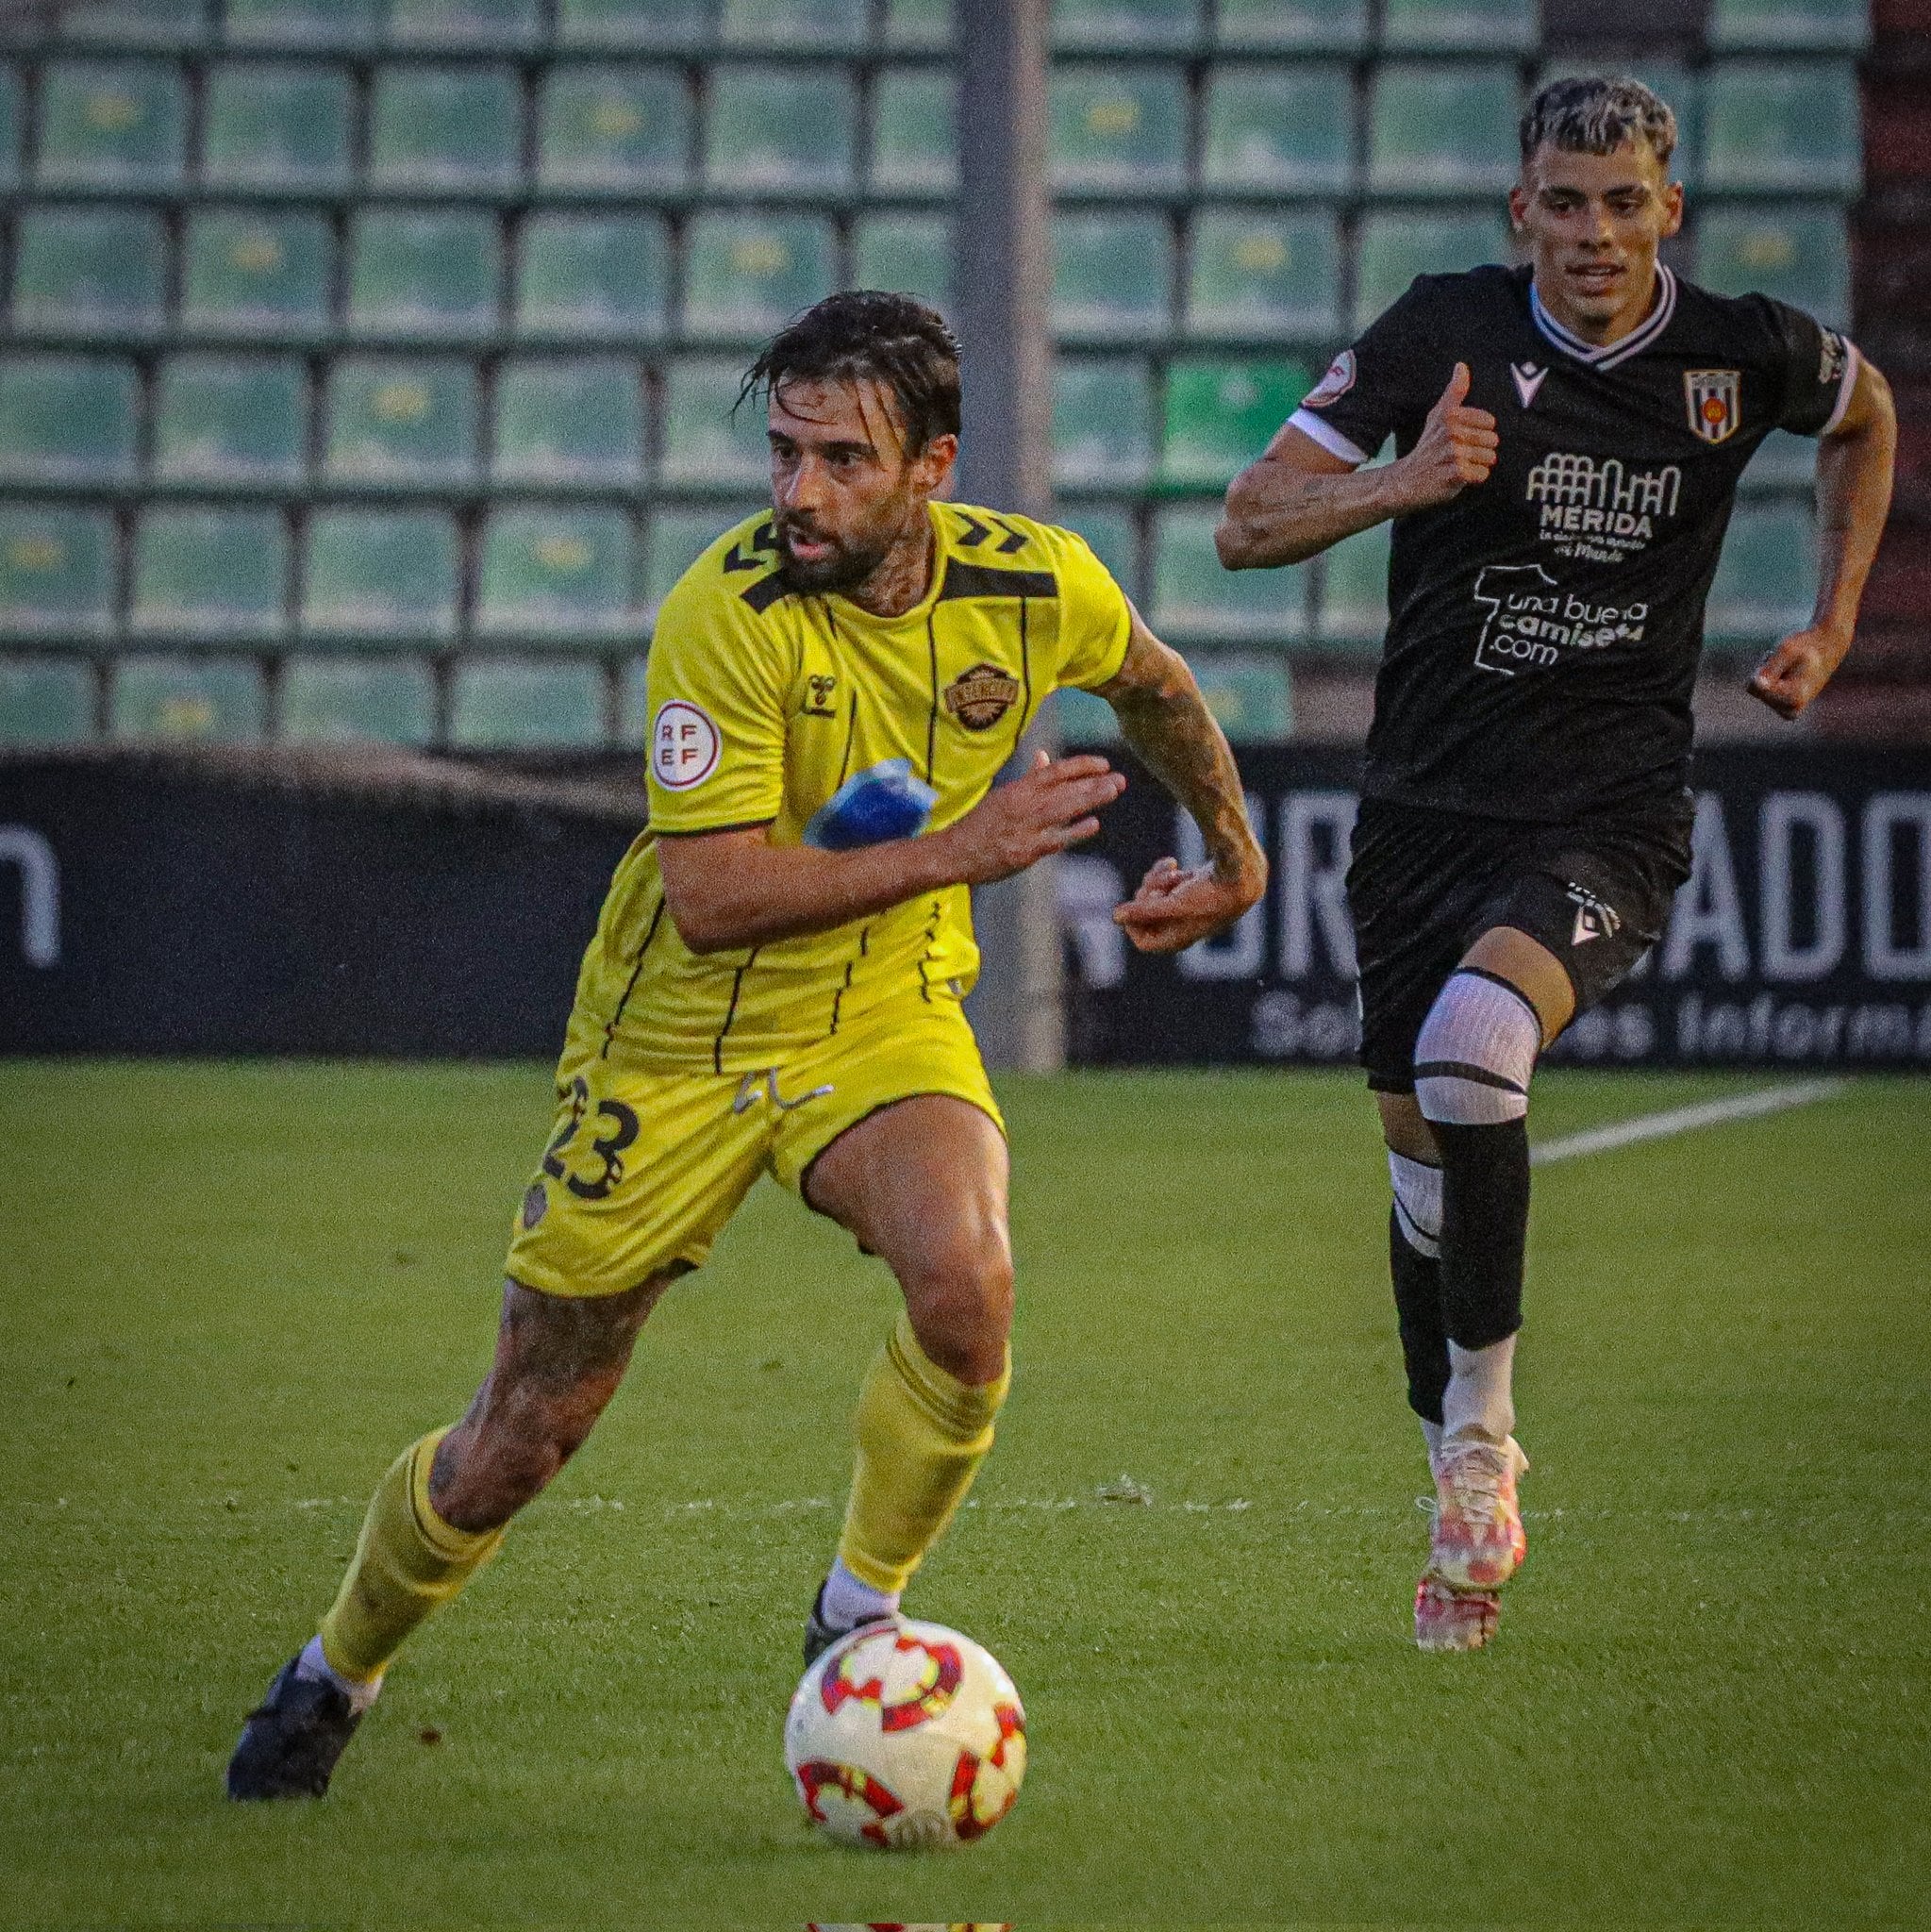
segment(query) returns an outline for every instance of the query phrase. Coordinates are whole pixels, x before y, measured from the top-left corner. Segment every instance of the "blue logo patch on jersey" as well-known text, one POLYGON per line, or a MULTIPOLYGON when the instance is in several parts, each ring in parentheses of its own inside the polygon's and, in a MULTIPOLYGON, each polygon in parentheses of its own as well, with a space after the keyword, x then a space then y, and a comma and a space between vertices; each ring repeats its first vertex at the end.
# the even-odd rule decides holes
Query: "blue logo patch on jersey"
POLYGON ((888 759, 846 780, 810 820, 804 832, 805 842, 823 849, 840 851, 917 836, 924 830, 938 797, 936 791, 912 774, 907 758, 888 759))

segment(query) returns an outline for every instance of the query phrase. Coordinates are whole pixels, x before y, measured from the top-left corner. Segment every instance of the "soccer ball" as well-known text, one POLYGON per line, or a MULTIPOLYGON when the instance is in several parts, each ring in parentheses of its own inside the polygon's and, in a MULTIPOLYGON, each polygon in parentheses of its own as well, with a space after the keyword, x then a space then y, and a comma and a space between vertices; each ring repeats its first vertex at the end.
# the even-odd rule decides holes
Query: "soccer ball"
POLYGON ((1010 1677, 984 1648, 954 1630, 929 1623, 899 1621, 862 1627, 833 1645, 808 1669, 790 1706, 785 1733, 786 1762, 809 1819, 834 1837, 851 1844, 899 1849, 946 1848, 982 1838, 1013 1807, 1024 1774, 1026 1751, 1024 1710, 1010 1677))

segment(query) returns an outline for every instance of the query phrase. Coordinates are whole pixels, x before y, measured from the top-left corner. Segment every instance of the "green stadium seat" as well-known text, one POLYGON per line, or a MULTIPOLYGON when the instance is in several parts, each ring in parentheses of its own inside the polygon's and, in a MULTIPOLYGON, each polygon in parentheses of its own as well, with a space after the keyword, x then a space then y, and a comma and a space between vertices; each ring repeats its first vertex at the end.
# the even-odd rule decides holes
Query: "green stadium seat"
POLYGON ((1053 471, 1055 482, 1063 487, 1131 488, 1144 484, 1152 467, 1154 409, 1151 380, 1145 364, 1137 358, 1059 358, 1053 373, 1053 471))
POLYGON ((652 514, 647 534, 646 566, 641 576, 643 614, 651 619, 685 572, 719 536, 752 513, 759 506, 747 503, 686 508, 659 507, 652 514))
POLYGON ((726 47, 760 51, 789 48, 809 51, 853 52, 863 48, 867 41, 870 9, 867 0, 721 0, 720 39, 726 47))
POLYGON ((364 48, 374 41, 383 0, 226 0, 223 10, 225 37, 231 44, 352 50, 364 48))
POLYGON ((1343 192, 1354 179, 1355 113, 1352 75, 1344 66, 1321 64, 1291 66, 1218 64, 1211 71, 1207 85, 1202 181, 1207 189, 1263 190, 1300 192, 1343 192))
POLYGON ((435 684, 431 666, 417 658, 352 658, 295 656, 284 661, 279 691, 277 737, 286 743, 325 743, 366 742, 426 744, 435 738, 435 684))
POLYGON ((317 63, 222 62, 209 70, 205 85, 205 128, 201 179, 215 189, 330 192, 346 186, 351 176, 354 90, 348 70, 317 63))
POLYGON ((538 0, 390 0, 386 34, 391 43, 400 46, 518 51, 537 48, 543 39, 542 12, 538 0))
POLYGON ((1212 538, 1221 515, 1219 505, 1175 505, 1159 509, 1155 520, 1152 625, 1163 638, 1224 641, 1297 641, 1306 635, 1307 573, 1304 568, 1230 573, 1221 566, 1212 538))
POLYGON ((1326 212, 1299 214, 1256 209, 1202 212, 1193 221, 1185 318, 1187 332, 1198 336, 1332 339, 1340 328, 1340 242, 1335 219, 1326 212))
POLYGON ((20 77, 16 69, 8 63, 0 66, 0 190, 12 191, 21 181, 21 154, 24 115, 20 77))
POLYGON ((456 635, 459 542, 453 519, 433 510, 371 510, 330 508, 314 512, 308 520, 300 627, 310 638, 354 642, 400 640, 449 641, 456 635))
POLYGON ((947 314, 955 303, 952 225, 948 217, 921 215, 872 215, 859 217, 854 225, 855 285, 911 294, 947 314))
POLYGON ((897 193, 949 193, 956 190, 958 177, 956 82, 944 69, 920 68, 886 69, 879 75, 874 94, 871 179, 874 189, 897 193))
POLYGON ((1054 274, 1051 314, 1053 327, 1060 336, 1142 337, 1165 333, 1170 321, 1174 246, 1171 225, 1163 216, 1146 213, 1103 214, 1061 211, 1052 219, 1054 274))
POLYGON ((482 535, 480 580, 474 628, 476 637, 552 640, 568 644, 621 637, 635 644, 643 625, 635 606, 637 565, 634 533, 628 513, 615 508, 499 507, 490 510, 482 535))
POLYGON ((1535 0, 1383 0, 1381 44, 1390 51, 1426 53, 1475 52, 1492 54, 1534 49, 1540 37, 1535 0))
POLYGON ((1051 33, 1054 44, 1060 48, 1127 47, 1188 52, 1201 38, 1201 0, 1052 0, 1051 33))
POLYGON ((209 33, 209 0, 85 0, 61 8, 58 25, 59 41, 70 45, 102 44, 178 48, 196 47, 206 43, 209 33))
POLYGON ((149 508, 141 517, 135 541, 130 631, 141 636, 171 636, 199 642, 254 641, 275 638, 285 630, 290 551, 285 516, 275 508, 149 508))
POLYGON ((164 326, 166 243, 158 216, 131 209, 38 206, 22 214, 17 226, 12 317, 16 329, 87 337, 150 335, 164 326))
POLYGON ((1377 69, 1373 82, 1369 142, 1369 183, 1374 192, 1471 195, 1506 190, 1515 179, 1520 166, 1516 132, 1521 105, 1517 75, 1512 67, 1491 64, 1388 62, 1377 69))
POLYGON ((1280 743, 1292 736, 1292 713, 1289 670, 1286 662, 1244 656, 1211 654, 1191 658, 1191 666, 1205 703, 1232 744, 1280 743))
POLYGON ((1059 521, 1086 540, 1099 559, 1131 598, 1139 596, 1139 539, 1132 511, 1117 506, 1077 503, 1060 506, 1059 521))
POLYGON ((633 358, 570 360, 546 358, 507 361, 499 367, 495 387, 494 480, 500 484, 563 485, 633 489, 643 481, 645 422, 641 371, 633 358))
POLYGON ((499 236, 495 216, 480 209, 437 211, 362 209, 354 218, 348 319, 357 330, 369 335, 467 337, 491 334, 497 325, 499 236))
POLYGON ((1854 195, 1862 184, 1862 164, 1856 73, 1849 60, 1790 61, 1735 59, 1713 64, 1706 78, 1703 182, 1706 189, 1752 192, 1809 192, 1854 195))
POLYGON ((38 183, 44 188, 95 188, 168 187, 179 181, 183 171, 187 112, 186 92, 178 67, 158 59, 49 61, 41 73, 38 183))
POLYGON ((135 471, 141 389, 133 364, 116 360, 25 354, 0 358, 0 480, 14 482, 73 482, 108 484, 132 480, 135 471))
POLYGON ((57 636, 102 641, 112 635, 117 548, 113 520, 106 510, 31 507, 0 503, 0 637, 11 639, 57 636))
POLYGON ((154 475, 168 482, 291 485, 302 482, 307 469, 308 383, 305 363, 291 355, 240 358, 212 355, 176 355, 163 364, 158 380, 153 462, 154 475))
POLYGON ((688 177, 691 119, 689 94, 682 75, 672 68, 598 64, 556 64, 546 74, 541 98, 538 179, 543 189, 579 192, 627 192, 682 187, 688 177))
POLYGON ((697 47, 709 40, 711 22, 711 0, 558 0, 556 35, 559 46, 572 49, 623 50, 657 54, 674 48, 697 47))
POLYGON ((458 664, 452 677, 449 738, 452 745, 472 749, 544 749, 600 745, 605 742, 608 685, 602 666, 594 662, 544 659, 468 660, 458 664))
POLYGON ((1385 521, 1340 542, 1323 555, 1323 579, 1318 633, 1322 645, 1378 656, 1388 621, 1387 576, 1392 525, 1385 521))
POLYGON ((758 190, 778 198, 791 192, 843 190, 853 180, 856 103, 851 78, 843 69, 720 65, 712 69, 704 145, 706 180, 711 187, 758 190))
POLYGON ((757 339, 771 334, 791 316, 835 288, 835 239, 830 222, 808 216, 762 216, 751 213, 713 213, 695 216, 687 227, 684 326, 689 336, 723 339, 757 339))
POLYGON ((408 63, 387 63, 377 69, 373 92, 368 171, 372 185, 384 190, 482 194, 513 187, 521 175, 521 88, 515 70, 488 64, 443 68, 408 63))
POLYGON ((656 339, 666 330, 670 252, 668 230, 661 218, 652 215, 589 216, 541 212, 522 226, 516 284, 516 328, 524 337, 567 341, 602 338, 656 339))
POLYGON ((1870 42, 1872 22, 1870 0, 1715 0, 1706 30, 1707 42, 1713 50, 1790 53, 1800 50, 1859 52, 1870 42))
POLYGON ((1718 292, 1732 295, 1760 291, 1805 309, 1825 321, 1845 327, 1851 320, 1849 253, 1844 220, 1837 210, 1796 208, 1768 202, 1747 207, 1715 207, 1703 211, 1696 227, 1697 281, 1718 292))
POLYGON ((1706 634, 1712 642, 1758 645, 1808 623, 1816 588, 1815 539, 1809 506, 1799 503, 1740 504, 1732 519, 1706 608, 1706 634))
POLYGON ((330 327, 333 232, 328 219, 321 213, 210 208, 191 210, 185 229, 180 322, 183 328, 208 334, 303 338, 323 334, 330 327))
POLYGON ((678 358, 665 369, 660 483, 673 487, 761 490, 769 485, 770 460, 764 411, 748 401, 742 408, 736 408, 741 382, 741 365, 736 360, 701 358, 678 358))
POLYGON ((1312 377, 1304 364, 1288 360, 1190 356, 1175 358, 1168 369, 1161 470, 1169 484, 1224 489, 1239 471, 1257 458, 1311 387, 1312 377))
POLYGON ((1172 192, 1185 186, 1188 105, 1185 76, 1179 67, 1057 64, 1049 79, 1049 174, 1055 190, 1138 192, 1172 192))
POLYGON ((1362 331, 1407 290, 1419 275, 1459 272, 1488 262, 1507 262, 1512 258, 1508 230, 1499 215, 1475 211, 1436 214, 1379 211, 1363 218, 1356 259, 1357 286, 1354 328, 1362 331))
POLYGON ((333 361, 326 375, 323 468, 329 482, 443 487, 470 481, 477 468, 478 419, 474 365, 466 358, 351 357, 333 361))
POLYGON ((258 665, 247 659, 228 658, 141 656, 123 658, 114 669, 109 716, 111 736, 122 741, 246 742, 263 736, 266 708, 263 676, 258 665))
POLYGON ((1216 0, 1216 46, 1229 51, 1357 52, 1366 48, 1369 37, 1366 0, 1216 0))
POLYGON ((886 46, 893 50, 940 51, 951 46, 953 35, 953 0, 887 0, 883 35, 886 46))
POLYGON ((72 658, 0 656, 0 746, 14 748, 64 745, 87 741, 95 736, 94 671, 89 663, 72 658))

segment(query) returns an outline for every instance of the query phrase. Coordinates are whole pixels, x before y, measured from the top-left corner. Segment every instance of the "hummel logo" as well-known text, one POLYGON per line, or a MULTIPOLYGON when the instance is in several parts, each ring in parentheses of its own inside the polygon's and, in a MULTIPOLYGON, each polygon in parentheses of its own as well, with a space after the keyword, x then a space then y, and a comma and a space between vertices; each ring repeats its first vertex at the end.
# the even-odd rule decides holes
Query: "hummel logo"
POLYGON ((1530 362, 1511 365, 1511 374, 1523 408, 1526 409, 1531 406, 1548 372, 1530 362))
POLYGON ((1567 896, 1577 908, 1571 941, 1572 948, 1600 938, 1613 938, 1620 929, 1622 921, 1615 909, 1585 888, 1572 882, 1567 885, 1567 896))

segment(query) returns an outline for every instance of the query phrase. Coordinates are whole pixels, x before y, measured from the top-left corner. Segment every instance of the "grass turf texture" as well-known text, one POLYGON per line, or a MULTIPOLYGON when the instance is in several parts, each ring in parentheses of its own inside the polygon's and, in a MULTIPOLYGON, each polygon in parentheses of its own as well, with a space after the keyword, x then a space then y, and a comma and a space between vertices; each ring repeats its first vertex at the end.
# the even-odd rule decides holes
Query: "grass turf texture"
MULTIPOLYGON (((461 1604, 418 1637, 321 1807, 229 1807, 219 1784, 241 1716, 329 1599, 374 1480, 402 1442, 459 1412, 488 1357, 505 1228, 549 1116, 544 1070, 65 1063, 0 1065, 7 1277, 0 1392, 9 1530, 0 1586, 0 1922, 798 1924, 891 1916, 1076 1923, 1917 1919, 1931 1861, 1925 1435, 1931 1087, 1871 1081, 1809 1109, 1555 1167, 1540 1174, 1522 1376, 1532 1554, 1487 1656, 1422 1658, 1407 1643, 1407 1602, 1424 1541, 1418 1438, 1403 1406, 1381 1255, 1386 1187, 1367 1101, 1350 1077, 1178 1074, 1008 1082, 1022 1294, 1016 1394, 974 1502, 917 1583, 911 1607, 986 1640, 1013 1671, 1029 1707, 1034 1772, 1017 1813, 989 1841, 951 1859, 892 1860, 832 1848, 803 1829, 778 1756, 802 1615, 836 1533, 854 1390, 892 1305, 884 1271, 770 1186, 652 1322, 627 1385, 589 1446, 461 1604)), ((1538 1086, 1543 1137, 1751 1084, 1554 1075, 1538 1086)))

